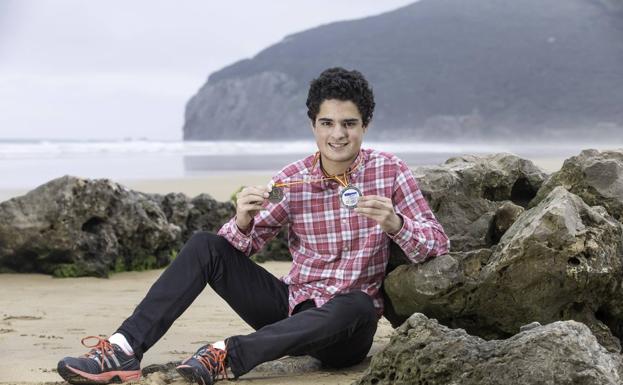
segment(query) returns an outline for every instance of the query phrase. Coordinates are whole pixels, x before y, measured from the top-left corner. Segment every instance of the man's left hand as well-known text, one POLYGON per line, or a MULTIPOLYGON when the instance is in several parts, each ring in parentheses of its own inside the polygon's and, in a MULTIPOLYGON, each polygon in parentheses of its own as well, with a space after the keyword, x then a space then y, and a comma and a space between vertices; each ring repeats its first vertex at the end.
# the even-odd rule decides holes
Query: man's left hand
POLYGON ((402 227, 402 218, 395 213, 392 200, 389 198, 381 196, 370 195, 370 196, 361 196, 354 211, 357 213, 374 220, 379 224, 382 230, 394 236, 402 227))

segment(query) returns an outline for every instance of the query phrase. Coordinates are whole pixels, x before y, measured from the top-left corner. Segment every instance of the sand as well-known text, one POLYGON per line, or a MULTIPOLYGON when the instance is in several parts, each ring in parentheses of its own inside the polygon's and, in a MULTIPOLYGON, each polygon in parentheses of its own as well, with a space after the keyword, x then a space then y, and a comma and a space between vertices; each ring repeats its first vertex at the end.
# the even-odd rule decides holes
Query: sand
MULTIPOLYGON (((131 312, 163 270, 119 273, 108 279, 89 278, 56 279, 48 276, 35 274, 4 274, 0 276, 0 383, 41 383, 62 380, 55 371, 58 360, 65 356, 81 355, 87 351, 80 343, 81 337, 100 334, 106 336, 115 331, 119 325, 131 312)), ((203 344, 220 340, 230 335, 245 334, 253 331, 208 286, 192 305, 173 325, 166 335, 151 349, 145 354, 142 365, 161 364, 186 358, 203 344)), ((316 371, 303 376, 252 372, 240 378, 237 384, 322 384, 349 384, 365 370, 367 362, 352 369, 339 371, 316 371)), ((376 351, 386 343, 392 330, 386 320, 382 319, 372 351, 376 351)), ((262 265, 278 277, 288 272, 290 262, 269 262, 262 265)), ((142 383, 158 384, 158 373, 142 380, 142 383)))

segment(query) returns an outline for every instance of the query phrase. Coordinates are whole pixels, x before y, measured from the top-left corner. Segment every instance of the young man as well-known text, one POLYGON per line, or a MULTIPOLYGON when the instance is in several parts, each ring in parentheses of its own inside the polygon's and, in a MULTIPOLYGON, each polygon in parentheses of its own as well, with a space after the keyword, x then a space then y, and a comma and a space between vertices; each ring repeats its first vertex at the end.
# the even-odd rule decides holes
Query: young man
POLYGON ((247 335, 234 336, 202 347, 176 369, 187 380, 201 384, 211 384, 230 369, 237 378, 260 363, 287 355, 311 355, 331 367, 345 367, 361 362, 369 351, 383 307, 380 289, 389 255, 390 241, 396 242, 414 264, 447 252, 450 242, 424 199, 410 170, 405 163, 393 155, 361 148, 361 144, 370 122, 375 104, 372 91, 360 72, 334 68, 325 71, 311 83, 307 102, 308 114, 318 149, 317 153, 284 167, 273 179, 270 186, 247 187, 238 194, 236 216, 223 226, 217 234, 196 233, 185 245, 175 260, 162 274, 133 313, 108 340, 94 337, 96 342, 89 353, 79 358, 66 357, 58 363, 58 373, 71 383, 102 383, 140 378, 140 357, 160 338, 208 284, 256 331, 247 335), (288 276, 278 279, 248 258, 279 232, 283 225, 289 225, 289 249, 294 259, 288 276))

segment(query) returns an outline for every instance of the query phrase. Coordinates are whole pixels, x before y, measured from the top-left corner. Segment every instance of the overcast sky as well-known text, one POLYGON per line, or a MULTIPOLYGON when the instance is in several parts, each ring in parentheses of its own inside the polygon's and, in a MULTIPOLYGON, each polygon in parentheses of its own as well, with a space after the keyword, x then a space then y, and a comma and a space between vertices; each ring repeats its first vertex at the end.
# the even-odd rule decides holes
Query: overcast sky
POLYGON ((105 139, 140 138, 175 140, 181 139, 185 103, 203 84, 209 74, 241 59, 250 57, 289 34, 331 22, 359 18, 389 11, 408 4, 415 0, 274 0, 268 1, 210 0, 0 0, 0 138, 105 139))

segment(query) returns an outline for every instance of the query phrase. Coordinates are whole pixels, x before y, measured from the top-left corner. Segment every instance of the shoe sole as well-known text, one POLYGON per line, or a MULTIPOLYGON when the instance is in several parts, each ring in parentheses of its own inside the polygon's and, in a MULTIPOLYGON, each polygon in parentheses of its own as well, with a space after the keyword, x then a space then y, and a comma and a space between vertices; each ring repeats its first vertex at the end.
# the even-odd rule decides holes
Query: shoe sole
POLYGON ((201 385, 213 385, 213 382, 207 383, 204 380, 194 369, 194 368, 188 365, 181 365, 176 367, 176 370, 183 378, 192 383, 195 383, 201 385))
POLYGON ((133 380, 139 380, 142 374, 140 370, 134 371, 117 371, 105 372, 98 375, 84 372, 67 365, 63 362, 59 362, 57 369, 58 372, 61 377, 71 384, 90 385, 94 385, 115 383, 119 384, 133 380))

